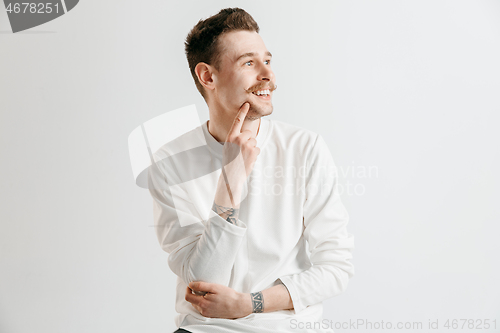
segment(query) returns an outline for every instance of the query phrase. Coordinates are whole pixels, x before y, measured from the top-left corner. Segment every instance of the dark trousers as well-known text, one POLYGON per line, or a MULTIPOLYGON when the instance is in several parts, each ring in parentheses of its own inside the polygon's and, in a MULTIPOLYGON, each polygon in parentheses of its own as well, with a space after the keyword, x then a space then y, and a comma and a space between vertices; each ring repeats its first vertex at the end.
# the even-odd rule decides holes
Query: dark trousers
POLYGON ((192 333, 189 331, 185 330, 181 328, 180 328, 173 333, 192 333))

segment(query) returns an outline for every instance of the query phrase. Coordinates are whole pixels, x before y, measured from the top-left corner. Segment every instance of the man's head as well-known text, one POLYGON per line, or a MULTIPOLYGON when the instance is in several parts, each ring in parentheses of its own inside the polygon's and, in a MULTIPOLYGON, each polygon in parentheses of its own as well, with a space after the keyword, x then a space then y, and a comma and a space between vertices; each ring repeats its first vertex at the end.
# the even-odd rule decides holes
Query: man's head
POLYGON ((198 89, 210 107, 230 113, 238 109, 246 102, 250 103, 248 118, 255 119, 272 113, 271 92, 267 96, 254 94, 258 91, 268 89, 272 92, 275 88, 275 78, 270 66, 271 56, 259 34, 259 27, 252 17, 242 9, 236 8, 222 10, 217 14, 205 20, 200 20, 187 36, 185 45, 186 53, 191 73, 198 89))

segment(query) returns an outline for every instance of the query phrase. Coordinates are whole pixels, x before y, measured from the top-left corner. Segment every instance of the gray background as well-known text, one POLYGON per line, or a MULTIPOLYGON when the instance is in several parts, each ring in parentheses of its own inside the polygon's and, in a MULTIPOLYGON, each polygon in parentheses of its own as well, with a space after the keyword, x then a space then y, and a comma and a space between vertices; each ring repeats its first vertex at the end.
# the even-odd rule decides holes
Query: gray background
POLYGON ((340 323, 361 319, 376 322, 422 322, 425 332, 429 321, 438 319, 441 330, 446 319, 496 319, 498 328, 482 331, 500 331, 499 242, 499 151, 500 1, 313 1, 308 5, 298 1, 204 1, 188 2, 146 1, 83 1, 63 17, 22 33, 11 34, 5 10, 0 8, 0 151, 1 155, 0 306, 0 332, 171 332, 174 328, 174 277, 167 265, 167 254, 161 251, 152 227, 152 201, 147 191, 134 185, 126 143, 129 133, 143 122, 171 110, 196 103, 202 121, 208 118, 207 110, 192 81, 183 52, 183 40, 192 25, 224 7, 239 6, 249 11, 259 23, 266 46, 273 54, 273 65, 279 87, 274 99, 275 111, 270 118, 301 126, 323 135, 341 171, 342 197, 351 217, 349 229, 355 236, 355 275, 345 293, 325 302, 324 317, 340 323))

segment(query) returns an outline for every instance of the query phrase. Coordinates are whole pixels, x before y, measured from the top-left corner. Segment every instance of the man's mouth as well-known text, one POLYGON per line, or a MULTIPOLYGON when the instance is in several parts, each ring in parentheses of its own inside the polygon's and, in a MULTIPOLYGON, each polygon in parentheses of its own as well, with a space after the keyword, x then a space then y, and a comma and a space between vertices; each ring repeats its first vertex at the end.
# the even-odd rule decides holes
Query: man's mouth
POLYGON ((270 89, 263 89, 265 90, 261 90, 252 92, 252 94, 263 97, 267 97, 270 96, 270 89))

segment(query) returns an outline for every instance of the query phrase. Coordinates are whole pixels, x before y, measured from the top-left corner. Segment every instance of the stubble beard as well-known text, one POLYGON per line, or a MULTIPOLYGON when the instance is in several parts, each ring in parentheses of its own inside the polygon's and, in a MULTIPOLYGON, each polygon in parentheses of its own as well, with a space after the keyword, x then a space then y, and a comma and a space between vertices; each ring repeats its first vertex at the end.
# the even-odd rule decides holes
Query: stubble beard
POLYGON ((264 107, 258 106, 252 103, 250 103, 250 107, 246 117, 246 119, 253 121, 265 116, 272 114, 273 110, 273 105, 271 104, 268 106, 264 107))

